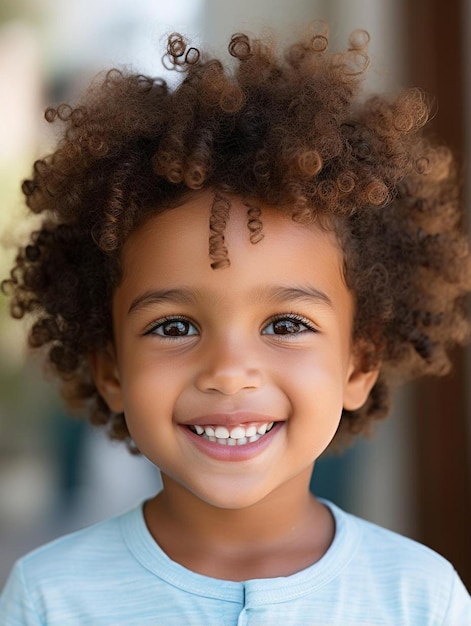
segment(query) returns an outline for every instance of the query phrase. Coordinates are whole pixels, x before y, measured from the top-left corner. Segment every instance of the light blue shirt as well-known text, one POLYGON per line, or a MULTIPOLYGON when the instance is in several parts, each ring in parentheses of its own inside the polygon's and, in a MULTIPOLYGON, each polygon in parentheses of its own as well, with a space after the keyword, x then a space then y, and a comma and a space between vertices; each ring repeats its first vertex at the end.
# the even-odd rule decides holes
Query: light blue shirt
POLYGON ((141 506, 125 514, 52 542, 21 559, 12 572, 0 600, 0 625, 5 626, 146 626, 345 626, 471 626, 471 599, 454 569, 446 560, 426 547, 346 513, 327 502, 335 517, 336 531, 333 543, 319 562, 291 576, 236 582, 219 580, 194 573, 169 559, 152 538, 145 524, 141 506))

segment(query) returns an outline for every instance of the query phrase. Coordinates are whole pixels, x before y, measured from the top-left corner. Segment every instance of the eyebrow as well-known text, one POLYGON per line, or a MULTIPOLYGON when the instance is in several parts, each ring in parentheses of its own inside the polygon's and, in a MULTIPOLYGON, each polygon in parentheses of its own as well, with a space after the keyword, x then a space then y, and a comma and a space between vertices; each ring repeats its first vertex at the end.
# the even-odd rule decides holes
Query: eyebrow
POLYGON ((190 289, 184 288, 182 289, 154 290, 148 291, 135 298, 129 307, 128 314, 132 313, 136 309, 140 308, 147 305, 158 304, 164 302, 171 302, 181 304, 190 304, 195 302, 197 298, 196 293, 190 289))
POLYGON ((267 295, 269 299, 275 302, 296 301, 307 301, 311 304, 313 300, 326 304, 331 307, 333 307, 332 301, 326 293, 310 285, 303 285, 296 287, 280 287, 263 289, 262 292, 267 295))
MULTIPOLYGON (((327 294, 311 285, 303 285, 296 287, 283 287, 285 286, 274 287, 258 288, 253 295, 255 299, 267 299, 276 303, 302 301, 306 301, 310 303, 316 301, 332 307, 332 301, 327 294)), ((181 288, 177 289, 157 290, 148 291, 136 297, 132 302, 129 308, 128 314, 147 305, 160 304, 164 302, 170 302, 180 304, 192 304, 204 296, 201 292, 190 288, 181 288)))

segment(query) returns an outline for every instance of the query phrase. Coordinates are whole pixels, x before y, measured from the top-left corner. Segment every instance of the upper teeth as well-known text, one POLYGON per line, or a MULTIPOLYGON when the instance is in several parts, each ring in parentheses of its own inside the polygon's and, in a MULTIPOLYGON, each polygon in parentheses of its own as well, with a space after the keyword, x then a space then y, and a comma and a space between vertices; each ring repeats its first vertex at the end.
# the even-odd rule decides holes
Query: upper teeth
POLYGON ((241 445, 258 440, 264 434, 273 427, 273 422, 256 425, 251 425, 247 426, 239 425, 229 428, 221 425, 215 426, 208 425, 206 426, 194 425, 194 429, 197 434, 207 437, 211 441, 229 445, 241 445))

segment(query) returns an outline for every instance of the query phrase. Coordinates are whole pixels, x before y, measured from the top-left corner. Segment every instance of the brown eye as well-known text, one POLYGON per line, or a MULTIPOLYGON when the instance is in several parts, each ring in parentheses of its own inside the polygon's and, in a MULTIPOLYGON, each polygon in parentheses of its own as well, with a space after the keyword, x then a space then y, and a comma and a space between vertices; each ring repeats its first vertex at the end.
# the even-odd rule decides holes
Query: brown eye
POLYGON ((273 335, 292 335, 301 334, 307 332, 317 332, 317 331, 310 321, 299 316, 291 315, 287 316, 279 317, 273 320, 262 330, 262 334, 273 335))
POLYGON ((161 327, 164 334, 168 336, 184 336, 189 333, 190 323, 183 321, 173 321, 165 324, 161 327))
POLYGON ((174 319, 165 319, 157 322, 146 334, 152 334, 165 337, 176 338, 197 335, 198 331, 194 325, 189 321, 185 319, 176 318, 174 319))
POLYGON ((298 333, 306 329, 304 325, 298 322, 287 319, 283 320, 279 320, 273 323, 273 332, 276 334, 289 334, 298 333))

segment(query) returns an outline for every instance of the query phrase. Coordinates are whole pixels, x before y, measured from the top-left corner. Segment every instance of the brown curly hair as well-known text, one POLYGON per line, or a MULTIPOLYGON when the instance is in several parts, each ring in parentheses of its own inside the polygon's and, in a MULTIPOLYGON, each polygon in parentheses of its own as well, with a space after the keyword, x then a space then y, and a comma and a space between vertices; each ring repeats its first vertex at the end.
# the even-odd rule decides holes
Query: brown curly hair
POLYGON ((20 251, 10 277, 2 283, 3 291, 11 295, 12 316, 34 315, 29 341, 32 348, 47 347, 48 361, 61 378, 63 391, 70 404, 88 405, 93 423, 108 424, 111 437, 129 439, 124 415, 112 414, 94 385, 88 354, 102 350, 112 341, 111 299, 121 276, 121 250, 131 231, 161 209, 178 205, 191 191, 210 188, 215 192, 208 243, 212 268, 224 268, 230 261, 224 243, 224 227, 230 208, 229 194, 239 194, 247 204, 249 236, 254 244, 264 236, 258 201, 280 207, 301 223, 316 220, 335 229, 344 252, 346 281, 355 298, 354 342, 361 347, 364 371, 380 367, 380 375, 365 405, 357 411, 344 411, 338 436, 365 431, 370 421, 388 413, 390 386, 398 380, 425 374, 444 374, 449 368, 448 348, 469 338, 465 299, 471 288, 470 254, 465 235, 456 168, 448 149, 433 144, 421 131, 430 114, 425 96, 417 90, 408 90, 395 97, 361 95, 361 86, 368 59, 368 33, 353 32, 346 53, 329 53, 326 27, 315 23, 303 37, 280 54, 270 42, 235 33, 228 48, 235 61, 225 67, 219 60, 207 57, 178 34, 170 35, 164 63, 184 76, 174 89, 161 79, 112 70, 92 85, 79 106, 63 105, 45 111, 48 122, 61 121, 65 129, 54 153, 35 163, 33 176, 22 185, 31 212, 44 214, 42 225, 20 251))

